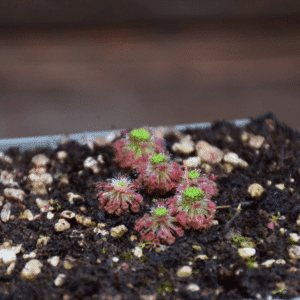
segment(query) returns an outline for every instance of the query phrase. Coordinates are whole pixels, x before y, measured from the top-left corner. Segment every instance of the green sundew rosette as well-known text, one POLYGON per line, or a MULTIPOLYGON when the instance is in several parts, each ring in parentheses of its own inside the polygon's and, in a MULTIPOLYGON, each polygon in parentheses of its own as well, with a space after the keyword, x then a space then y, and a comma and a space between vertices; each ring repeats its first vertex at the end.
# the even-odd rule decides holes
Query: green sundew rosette
POLYGON ((136 129, 131 131, 130 134, 130 138, 135 141, 144 142, 145 142, 149 141, 151 136, 149 132, 145 129, 143 128, 139 128, 141 129, 136 129))
MULTIPOLYGON (((167 161, 168 159, 165 155, 161 154, 156 154, 151 157, 150 162, 151 168, 153 172, 157 175, 158 181, 157 183, 166 182, 168 178, 168 172, 159 170, 159 166, 167 161)), ((156 189, 158 188, 157 186, 156 189)), ((165 192, 166 194, 166 191, 165 192)))
POLYGON ((167 215, 168 211, 166 208, 158 208, 154 210, 154 215, 158 217, 161 217, 167 215))
POLYGON ((177 206, 179 210, 183 210, 187 213, 190 218, 196 217, 200 212, 206 215, 206 211, 202 212, 203 209, 193 209, 193 206, 197 204, 201 204, 201 199, 203 199, 205 195, 205 193, 200 189, 196 187, 190 187, 185 189, 180 198, 179 202, 176 203, 176 207, 177 206))
POLYGON ((200 177, 199 173, 195 171, 190 171, 189 174, 189 178, 192 179, 192 180, 200 177))
POLYGON ((150 161, 152 161, 150 162, 154 165, 160 164, 166 161, 167 159, 168 158, 164 155, 160 154, 156 154, 152 156, 150 161))
POLYGON ((182 206, 188 208, 186 207, 190 207, 192 205, 197 204, 195 203, 199 201, 204 197, 204 193, 201 189, 194 187, 190 187, 185 189, 182 195, 182 206))
MULTIPOLYGON (((197 182, 197 181, 200 176, 198 172, 196 171, 190 171, 188 174, 190 185, 193 186, 198 183, 197 182)), ((185 176, 184 179, 185 183, 187 183, 186 180, 185 176)))
POLYGON ((129 135, 130 142, 128 147, 133 149, 135 155, 135 159, 142 156, 143 153, 148 153, 146 154, 153 152, 148 148, 150 147, 142 149, 141 147, 141 143, 150 141, 151 135, 148 130, 147 130, 143 128, 139 128, 141 129, 136 129, 131 131, 129 135))

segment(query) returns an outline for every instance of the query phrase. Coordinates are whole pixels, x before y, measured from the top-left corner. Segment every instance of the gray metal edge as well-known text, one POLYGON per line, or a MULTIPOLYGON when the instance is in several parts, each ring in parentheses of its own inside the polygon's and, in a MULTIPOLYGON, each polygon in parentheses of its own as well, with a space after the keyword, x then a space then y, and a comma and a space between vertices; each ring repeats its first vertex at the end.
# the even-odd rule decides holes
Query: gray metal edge
MULTIPOLYGON (((33 137, 20 138, 4 139, 0 140, 0 151, 5 151, 12 147, 19 147, 20 151, 23 152, 31 149, 35 147, 49 147, 55 149, 62 140, 67 138, 71 140, 75 140, 79 142, 85 143, 89 140, 98 137, 104 137, 104 138, 110 134, 118 134, 122 131, 127 129, 119 129, 119 130, 96 132, 89 132, 77 133, 66 135, 39 136, 33 137)), ((203 129, 211 127, 211 123, 196 123, 194 124, 185 124, 173 126, 162 126, 162 127, 180 131, 184 130, 188 128, 195 129, 203 129)), ((233 123, 238 127, 243 127, 247 125, 250 121, 249 119, 242 119, 240 120, 234 120, 229 122, 233 123)), ((153 127, 148 126, 152 129, 154 129, 161 126, 153 127)))

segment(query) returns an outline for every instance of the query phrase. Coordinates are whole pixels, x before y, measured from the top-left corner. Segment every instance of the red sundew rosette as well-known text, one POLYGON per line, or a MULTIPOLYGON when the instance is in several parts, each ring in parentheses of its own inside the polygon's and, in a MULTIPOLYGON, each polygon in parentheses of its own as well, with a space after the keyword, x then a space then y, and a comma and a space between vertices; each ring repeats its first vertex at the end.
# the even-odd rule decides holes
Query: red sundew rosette
POLYGON ((181 182, 178 186, 178 191, 181 192, 185 189, 190 186, 198 187, 199 188, 203 191, 209 194, 208 197, 210 198, 213 196, 217 196, 218 194, 217 184, 214 182, 217 178, 217 176, 211 173, 209 177, 205 176, 207 175, 202 174, 200 169, 195 169, 195 170, 188 172, 188 177, 189 185, 187 184, 185 176, 183 176, 181 182))
MULTIPOLYGON (((191 228, 199 230, 208 228, 212 226, 212 222, 216 211, 216 204, 209 200, 211 195, 202 191, 200 198, 196 200, 192 199, 184 200, 183 195, 183 191, 190 189, 188 188, 180 192, 180 194, 173 197, 168 200, 167 203, 172 211, 177 213, 176 215, 176 219, 181 226, 185 229, 189 229, 191 228), (190 205, 187 204, 190 203, 190 205)), ((197 187, 191 187, 192 189, 197 187)))
POLYGON ((172 232, 174 232, 179 236, 183 236, 183 231, 181 227, 175 225, 177 222, 173 215, 173 211, 169 209, 165 203, 162 201, 157 203, 156 203, 154 208, 152 208, 151 215, 146 214, 140 219, 136 221, 135 231, 136 230, 140 231, 142 241, 151 242, 156 246, 162 243, 174 244, 175 239, 172 232))
POLYGON ((175 192, 177 187, 181 180, 184 173, 179 165, 175 162, 171 162, 170 157, 166 154, 154 154, 149 160, 147 164, 137 167, 136 169, 140 174, 137 181, 141 185, 146 189, 147 194, 151 194, 155 192, 159 196, 163 195, 170 191, 175 192))
POLYGON ((163 140, 153 135, 153 131, 149 128, 141 128, 139 129, 135 129, 130 132, 124 131, 125 138, 122 139, 115 142, 114 146, 115 152, 115 161, 119 164, 121 168, 126 169, 126 168, 133 169, 133 168, 147 163, 150 156, 157 153, 164 153, 165 151, 163 140))
POLYGON ((97 194, 99 203, 99 208, 105 210, 110 214, 114 213, 119 216, 129 210, 129 203, 133 212, 139 212, 140 206, 143 200, 142 196, 140 194, 136 193, 135 189, 139 187, 138 183, 132 181, 125 176, 119 176, 118 179, 111 179, 110 178, 111 182, 103 184, 98 184, 97 187, 105 189, 105 191, 101 191, 97 194))

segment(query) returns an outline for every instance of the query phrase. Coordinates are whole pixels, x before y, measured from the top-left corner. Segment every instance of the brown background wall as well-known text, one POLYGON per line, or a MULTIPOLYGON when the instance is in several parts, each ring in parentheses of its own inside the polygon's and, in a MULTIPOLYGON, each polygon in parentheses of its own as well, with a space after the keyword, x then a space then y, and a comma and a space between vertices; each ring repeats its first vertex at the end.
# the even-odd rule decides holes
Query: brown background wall
POLYGON ((300 130, 299 106, 300 94, 300 34, 299 17, 300 5, 298 1, 161 1, 136 1, 122 1, 123 5, 110 5, 103 1, 96 6, 96 1, 47 1, 0 1, 0 117, 0 139, 5 138, 130 128, 146 125, 153 126, 208 122, 220 119, 242 119, 273 111, 280 120, 300 130))
POLYGON ((300 2, 296 0, 188 0, 97 0, 2 0, 0 3, 0 24, 12 26, 13 25, 18 26, 26 24, 30 25, 37 24, 39 25, 44 24, 50 25, 74 22, 84 24, 113 24, 126 22, 167 20, 174 19, 178 20, 184 18, 188 19, 219 18, 230 18, 267 16, 271 17, 299 13, 300 11, 300 2))

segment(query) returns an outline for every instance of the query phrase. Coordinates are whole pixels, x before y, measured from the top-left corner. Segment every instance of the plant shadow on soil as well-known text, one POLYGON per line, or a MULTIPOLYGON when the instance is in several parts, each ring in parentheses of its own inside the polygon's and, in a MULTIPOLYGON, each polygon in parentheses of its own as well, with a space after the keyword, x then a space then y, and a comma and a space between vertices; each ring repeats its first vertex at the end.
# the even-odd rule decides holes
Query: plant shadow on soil
MULTIPOLYGON (((13 165, 0 161, 1 170, 13 171, 16 169, 27 177, 32 166, 31 160, 33 156, 43 153, 51 159, 51 164, 46 171, 54 177, 54 183, 46 196, 30 194, 30 189, 25 179, 21 177, 16 179, 19 185, 26 193, 25 206, 37 215, 39 210, 35 202, 37 198, 54 199, 57 205, 53 212, 55 216, 49 221, 44 213, 41 218, 33 221, 14 219, 6 223, 0 222, 0 244, 11 240, 13 245, 22 244, 24 251, 18 254, 15 268, 10 276, 5 274, 7 266, 0 266, 0 299, 136 299, 151 299, 141 296, 152 295, 159 299, 256 299, 260 295, 263 300, 270 295, 279 299, 291 299, 300 295, 299 278, 299 261, 288 258, 289 233, 299 233, 296 221, 300 211, 300 188, 298 184, 300 173, 300 134, 287 126, 280 123, 271 112, 251 120, 244 130, 250 133, 263 136, 269 148, 262 147, 258 152, 240 139, 243 130, 226 121, 217 121, 208 129, 197 130, 187 129, 182 133, 190 134, 194 142, 204 140, 222 150, 234 152, 249 164, 248 168, 236 167, 229 174, 219 165, 212 165, 212 173, 218 176, 216 181, 219 193, 211 199, 219 206, 231 205, 230 209, 218 209, 215 218, 219 223, 205 231, 185 230, 183 238, 177 236, 173 245, 167 245, 166 250, 158 253, 153 249, 143 249, 143 256, 139 258, 132 255, 131 250, 139 245, 139 232, 134 230, 136 220, 149 213, 154 195, 147 195, 143 189, 139 191, 144 200, 138 213, 130 213, 120 216, 110 215, 98 209, 96 183, 104 182, 120 173, 136 178, 135 172, 126 172, 118 167, 114 160, 114 149, 110 146, 96 146, 93 150, 74 141, 59 145, 58 149, 36 148, 21 154, 17 148, 8 149, 5 153, 13 159, 13 165), (71 228, 61 232, 56 232, 53 227, 60 217, 60 211, 70 210, 78 214, 89 216, 97 223, 106 223, 104 229, 110 233, 110 229, 119 225, 125 225, 128 231, 120 238, 95 233, 89 228, 77 223, 75 218, 70 220, 71 228), (28 259, 23 258, 23 253, 27 254, 35 250, 38 258, 43 264, 41 273, 34 281, 29 282, 21 278, 20 274, 28 259), (237 250, 242 246, 231 239, 235 236, 244 237, 256 250, 254 261, 247 261, 239 256, 237 250), (101 153, 104 163, 99 174, 95 174, 90 170, 83 167, 84 160, 90 156, 96 159, 101 153), (266 227, 269 222, 268 214, 278 212, 286 218, 278 221, 279 226, 275 226, 274 231, 266 227), (265 189, 260 198, 252 198, 247 188, 254 183, 258 183, 265 189), (191 266, 192 274, 187 278, 177 276, 176 272, 183 266, 191 266), (59 163, 56 157, 57 150, 65 150, 69 156, 64 163, 59 163), (260 264, 271 259, 284 259, 286 264, 274 264, 269 268, 260 264), (50 236, 49 242, 41 247, 36 247, 38 236, 50 236), (66 275, 64 285, 55 287, 54 281, 61 272, 66 275), (68 192, 82 195, 83 199, 74 199, 74 204, 70 204, 67 197, 68 192), (68 174, 69 184, 62 185, 56 174, 68 174), (52 256, 59 256, 60 260, 56 267, 46 261, 52 256), (72 269, 65 268, 64 260, 74 259, 72 269), (286 287, 282 293, 271 293, 279 290, 277 283, 284 283, 286 287), (286 189, 280 190, 273 185, 283 183, 286 189), (236 216, 237 207, 241 203, 242 211, 236 216), (283 235, 279 232, 281 227, 287 230, 283 235), (199 255, 206 255, 207 259, 196 258, 199 255), (272 120, 274 126, 269 126, 267 120, 272 120), (137 235, 137 240, 130 239, 131 235, 137 235), (234 215, 236 215, 229 225, 225 226, 234 215), (254 262, 258 263, 258 268, 252 267, 254 262), (113 261, 113 257, 119 258, 118 262, 113 261), (129 264, 127 270, 123 263, 129 264), (87 209, 82 211, 82 204, 87 209), (273 182, 268 186, 267 181, 273 182)), ((196 154, 196 152, 186 155, 174 153, 171 146, 178 140, 174 134, 169 134, 165 137, 167 149, 174 160, 180 161, 196 154)), ((18 205, 13 205, 11 215, 19 216, 22 210, 18 205)), ((2 196, 5 186, 0 182, 0 193, 2 196)), ((167 198, 175 194, 169 193, 159 198, 167 198)))

